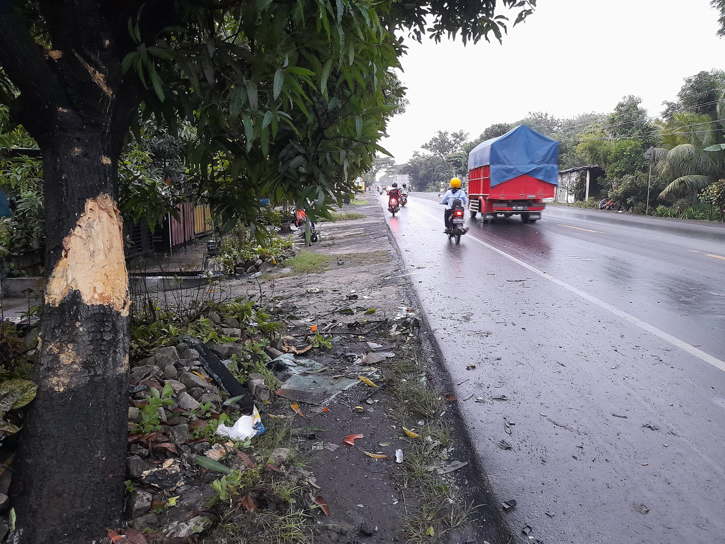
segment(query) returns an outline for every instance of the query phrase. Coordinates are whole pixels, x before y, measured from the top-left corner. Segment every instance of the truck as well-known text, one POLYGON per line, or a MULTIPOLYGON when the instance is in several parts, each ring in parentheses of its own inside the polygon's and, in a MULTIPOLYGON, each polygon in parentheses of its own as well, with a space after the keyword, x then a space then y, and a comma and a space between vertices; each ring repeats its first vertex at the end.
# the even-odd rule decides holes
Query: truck
POLYGON ((553 202, 558 184, 558 167, 559 143, 524 125, 519 125, 501 136, 484 141, 472 149, 468 157, 468 179, 469 209, 472 219, 481 214, 484 224, 496 217, 509 217, 520 214, 523 224, 539 220, 547 202, 553 202))

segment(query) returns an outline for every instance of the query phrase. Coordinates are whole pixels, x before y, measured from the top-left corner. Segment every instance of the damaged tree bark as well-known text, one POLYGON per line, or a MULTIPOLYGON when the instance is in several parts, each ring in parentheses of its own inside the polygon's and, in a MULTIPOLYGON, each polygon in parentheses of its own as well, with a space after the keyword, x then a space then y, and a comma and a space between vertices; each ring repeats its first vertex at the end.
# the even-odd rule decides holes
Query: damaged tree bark
MULTIPOLYGON (((110 527, 118 527, 123 509, 127 424, 128 318, 129 311, 128 280, 124 257, 122 220, 116 204, 117 182, 117 161, 131 118, 141 100, 138 88, 123 82, 120 61, 130 46, 127 27, 129 11, 93 0, 38 2, 53 48, 45 49, 34 42, 19 3, 0 0, 0 64, 20 92, 12 111, 37 141, 43 155, 46 223, 46 269, 48 277, 42 316, 40 358, 34 378, 39 387, 37 397, 30 407, 20 439, 11 492, 17 518, 15 543, 80 543, 98 541, 110 527)), ((123 9, 138 10, 132 1, 123 9)))
POLYGON ((122 222, 114 199, 115 163, 109 157, 109 137, 100 130, 90 130, 71 112, 61 112, 57 126, 59 146, 44 150, 48 280, 43 309, 40 364, 35 377, 39 386, 38 395, 30 410, 21 440, 13 491, 21 542, 79 542, 86 536, 103 534, 105 528, 117 525, 122 508, 126 448, 128 340, 127 324, 129 305, 127 276, 123 251, 122 222))

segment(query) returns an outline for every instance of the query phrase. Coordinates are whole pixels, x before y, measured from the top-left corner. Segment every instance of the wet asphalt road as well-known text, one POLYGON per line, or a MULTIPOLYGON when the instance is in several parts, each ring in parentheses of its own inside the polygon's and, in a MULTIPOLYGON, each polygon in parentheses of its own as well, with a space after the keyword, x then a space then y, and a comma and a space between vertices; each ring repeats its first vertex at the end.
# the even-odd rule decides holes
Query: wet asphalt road
POLYGON ((621 222, 588 221, 578 210, 549 207, 539 223, 523 225, 517 217, 487 225, 467 219, 470 229, 459 246, 451 245, 443 234, 442 209, 430 195, 414 194, 397 218, 387 218, 457 388, 455 392, 477 453, 499 500, 516 499, 517 507, 505 516, 520 542, 530 541, 520 532, 528 525, 531 537, 546 543, 658 543, 725 543, 725 236, 694 236, 633 227, 621 222))

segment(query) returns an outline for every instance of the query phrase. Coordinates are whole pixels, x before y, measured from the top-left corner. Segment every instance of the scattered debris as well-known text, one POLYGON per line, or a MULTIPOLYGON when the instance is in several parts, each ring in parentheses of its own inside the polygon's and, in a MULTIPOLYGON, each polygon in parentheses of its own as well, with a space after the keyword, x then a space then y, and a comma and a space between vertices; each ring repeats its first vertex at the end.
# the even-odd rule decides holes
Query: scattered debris
POLYGON ((362 453, 367 456, 376 460, 385 459, 389 458, 388 457, 387 455, 379 453, 374 453, 368 452, 364 450, 361 450, 362 453))
POLYGON ((497 444, 498 447, 503 450, 510 450, 512 449, 512 445, 508 442, 507 441, 502 439, 497 444))
POLYGON ((343 439, 343 443, 347 444, 351 446, 355 446, 355 440, 364 438, 364 434, 352 434, 345 436, 343 439))
POLYGON ((404 433, 408 438, 417 439, 421 438, 420 434, 419 434, 414 431, 403 426, 402 429, 404 433))
POLYGON ((516 507, 517 503, 517 501, 513 499, 512 499, 502 502, 502 507, 503 511, 508 512, 512 510, 516 507))
POLYGON ((476 365, 474 364, 470 364, 466 366, 466 370, 471 370, 476 369, 476 365))
POLYGON ((468 465, 468 462, 458 461, 456 460, 451 462, 446 465, 438 467, 435 469, 437 473, 442 475, 450 473, 458 470, 468 465))
POLYGON ((650 511, 650 509, 644 504, 640 504, 636 506, 636 510, 640 513, 644 515, 648 514, 650 511))
POLYGON ((642 427, 653 431, 657 431, 660 430, 660 427, 654 424, 650 423, 645 423, 647 424, 643 424, 642 427))
POLYGON ((615 413, 610 414, 614 417, 625 419, 629 418, 627 417, 629 416, 620 414, 615 413))
POLYGON ((395 462, 399 464, 403 462, 403 453, 402 449, 396 449, 395 454, 395 462))
POLYGON ((331 514, 330 508, 325 500, 322 496, 317 495, 312 498, 313 502, 318 505, 325 516, 330 516, 331 514))
POLYGON ((370 387, 374 387, 376 388, 380 386, 376 384, 371 380, 365 376, 360 375, 358 378, 361 382, 370 387))
POLYGON ((225 436, 237 441, 243 441, 265 432, 265 429, 258 411, 255 405, 252 415, 244 415, 239 418, 231 428, 221 423, 217 428, 216 434, 220 436, 225 436))

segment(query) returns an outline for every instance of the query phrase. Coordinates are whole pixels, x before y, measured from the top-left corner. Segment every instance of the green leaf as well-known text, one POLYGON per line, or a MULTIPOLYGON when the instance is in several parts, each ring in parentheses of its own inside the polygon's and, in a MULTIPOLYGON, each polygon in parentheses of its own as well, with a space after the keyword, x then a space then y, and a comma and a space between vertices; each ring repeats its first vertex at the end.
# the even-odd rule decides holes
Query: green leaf
POLYGON ((255 112, 258 108, 258 93, 257 86, 255 82, 251 80, 247 80, 246 83, 247 94, 249 102, 250 108, 255 112))
POLYGON ((255 133, 254 125, 253 121, 250 116, 245 116, 243 119, 243 124, 245 133, 246 145, 247 152, 251 151, 254 139, 255 133))
POLYGON ((157 72, 155 67, 152 62, 150 65, 150 77, 155 93, 159 100, 163 103, 165 100, 165 96, 161 79, 157 72))
POLYGON ((262 129, 266 129, 270 124, 272 122, 273 118, 274 115, 272 111, 267 111, 264 116, 263 118, 262 125, 262 129))
POLYGON ((173 60, 174 57, 172 52, 168 49, 153 46, 148 48, 149 53, 154 56, 161 59, 166 60, 173 60))
POLYGON ((123 74, 126 74, 137 60, 138 56, 137 52, 133 51, 127 54, 122 61, 121 66, 123 74))
POLYGON ((0 410, 3 414, 12 409, 22 408, 28 404, 35 398, 37 391, 37 385, 30 380, 20 379, 11 379, 0 383, 0 410))
POLYGON ((720 143, 722 144, 717 144, 709 146, 704 148, 704 151, 713 152, 715 152, 725 150, 725 143, 720 143))
POLYGON ((362 118, 358 115, 355 119, 355 123, 356 133, 359 138, 362 134, 363 124, 362 118))
POLYGON ((332 59, 328 59, 324 65, 321 74, 320 85, 320 89, 323 94, 327 96, 327 84, 329 76, 331 71, 332 65, 332 59))
POLYGON ((239 115, 246 101, 247 96, 245 91, 242 87, 238 86, 231 91, 230 96, 230 115, 232 119, 236 119, 239 115))
POLYGON ((283 87, 284 81, 284 73, 282 69, 278 69, 275 73, 273 83, 273 98, 276 100, 279 96, 283 87))
POLYGON ((263 11, 267 9, 271 4, 273 0, 257 0, 256 4, 258 12, 259 11, 263 11))
POLYGON ((197 455, 195 458, 195 462, 202 467, 209 470, 225 474, 228 474, 232 472, 232 469, 216 461, 204 456, 197 455))

